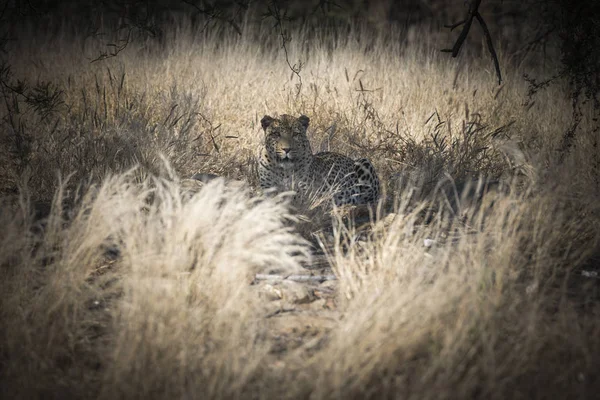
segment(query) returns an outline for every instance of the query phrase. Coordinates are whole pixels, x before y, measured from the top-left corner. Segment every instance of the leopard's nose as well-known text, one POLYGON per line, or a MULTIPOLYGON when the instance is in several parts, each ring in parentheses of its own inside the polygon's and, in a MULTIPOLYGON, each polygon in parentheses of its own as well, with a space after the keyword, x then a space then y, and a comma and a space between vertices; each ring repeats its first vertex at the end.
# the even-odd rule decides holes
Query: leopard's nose
POLYGON ((288 154, 290 152, 291 148, 282 148, 282 150, 286 153, 284 154, 288 154))

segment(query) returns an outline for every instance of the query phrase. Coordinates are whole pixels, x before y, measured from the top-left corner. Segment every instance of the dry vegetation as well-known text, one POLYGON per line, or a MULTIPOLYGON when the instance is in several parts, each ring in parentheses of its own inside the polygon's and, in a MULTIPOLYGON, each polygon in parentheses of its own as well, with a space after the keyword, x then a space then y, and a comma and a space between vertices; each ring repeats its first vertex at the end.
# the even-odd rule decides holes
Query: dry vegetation
POLYGON ((217 29, 199 33, 181 21, 160 42, 134 42, 118 56, 90 64, 102 44, 71 31, 25 35, 11 45, 12 82, 23 80, 37 86, 40 96, 52 100, 41 104, 3 87, 0 181, 3 197, 0 213, 0 387, 4 398, 349 398, 588 398, 599 392, 600 328, 597 279, 582 279, 580 271, 598 260, 600 229, 598 132, 592 129, 591 113, 584 115, 576 145, 560 164, 555 153, 571 120, 571 102, 559 84, 542 91, 529 103, 522 75, 538 73, 525 59, 517 65, 499 50, 505 83, 497 87, 490 60, 473 55, 485 45, 471 40, 459 61, 438 51, 449 43, 434 40, 427 30, 376 32, 359 26, 343 36, 299 27, 286 47, 292 64, 302 59, 301 82, 290 70, 271 26, 245 26, 243 36, 217 29), (336 217, 322 230, 329 214, 301 210, 313 218, 296 233, 297 219, 284 197, 262 199, 255 194, 254 158, 261 144, 260 117, 273 112, 310 115, 313 149, 332 150, 373 160, 388 193, 380 214, 384 219, 365 233, 336 217), (298 327, 281 334, 273 321, 287 314, 300 315, 264 298, 252 281, 255 273, 302 273, 320 239, 336 277, 334 302, 303 315, 298 327), (248 185, 216 179, 190 198, 179 180, 199 172, 248 181, 248 185), (481 177, 498 188, 477 200, 460 194, 481 177))

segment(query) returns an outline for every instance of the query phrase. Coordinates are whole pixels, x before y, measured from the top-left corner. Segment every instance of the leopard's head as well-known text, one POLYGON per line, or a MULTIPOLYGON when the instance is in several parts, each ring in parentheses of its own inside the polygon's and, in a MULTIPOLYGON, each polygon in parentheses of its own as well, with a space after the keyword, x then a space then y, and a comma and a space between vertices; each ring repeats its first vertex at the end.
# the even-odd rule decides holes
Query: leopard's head
POLYGON ((296 167, 311 157, 312 152, 306 132, 309 125, 309 118, 303 114, 297 118, 285 114, 278 118, 273 118, 266 114, 261 120, 261 125, 265 132, 265 146, 270 159, 275 160, 277 164, 285 168, 292 168, 296 167))

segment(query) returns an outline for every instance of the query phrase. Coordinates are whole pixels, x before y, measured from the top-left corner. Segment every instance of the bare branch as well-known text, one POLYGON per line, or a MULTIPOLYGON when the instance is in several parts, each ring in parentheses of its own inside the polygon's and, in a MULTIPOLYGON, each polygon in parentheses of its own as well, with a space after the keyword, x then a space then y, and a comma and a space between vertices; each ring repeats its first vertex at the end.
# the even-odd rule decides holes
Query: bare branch
POLYGON ((334 9, 343 9, 343 7, 338 4, 334 1, 328 0, 319 0, 319 2, 314 6, 312 11, 309 15, 314 15, 317 13, 316 12, 320 11, 324 14, 326 14, 327 10, 334 9))
MULTIPOLYGON (((208 19, 205 28, 209 24, 211 20, 219 20, 225 22, 235 29, 235 30, 241 37, 242 33, 240 26, 236 21, 234 17, 223 16, 223 9, 210 4, 207 6, 202 7, 198 5, 195 1, 187 0, 182 0, 182 2, 191 6, 200 14, 205 15, 208 19)), ((239 7, 236 13, 236 17, 241 9, 247 9, 248 5, 247 3, 239 2, 235 4, 239 7)))
POLYGON ((272 1, 268 8, 268 13, 264 16, 272 16, 275 20, 274 28, 277 28, 281 40, 282 48, 284 52, 286 63, 293 74, 297 76, 299 82, 296 86, 297 91, 295 95, 299 95, 303 84, 301 75, 300 75, 303 65, 301 61, 292 65, 289 59, 287 44, 291 39, 284 30, 283 21, 286 21, 290 19, 285 11, 283 13, 276 1, 272 1))
POLYGON ((451 25, 444 26, 452 30, 463 24, 463 28, 452 49, 442 49, 441 52, 451 52, 453 57, 457 57, 463 44, 467 37, 474 18, 476 18, 482 28, 485 36, 488 49, 492 57, 498 78, 499 85, 502 81, 502 78, 498 58, 493 45, 493 41, 487 25, 478 10, 482 0, 476 0, 470 3, 468 14, 466 19, 451 25))
POLYGON ((480 4, 482 0, 475 0, 475 2, 470 4, 468 13, 467 18, 463 21, 449 26, 452 30, 457 26, 464 25, 462 30, 459 36, 452 49, 443 49, 442 52, 451 52, 453 57, 457 57, 462 46, 467 37, 473 20, 480 4))
POLYGON ((133 28, 128 26, 127 33, 124 39, 118 38, 116 43, 109 43, 105 45, 111 50, 101 52, 98 57, 89 61, 92 63, 104 60, 110 58, 115 57, 124 50, 125 50, 130 43, 132 38, 133 28))
POLYGON ((502 81, 501 73, 498 59, 493 44, 492 38, 487 26, 484 20, 478 12, 476 11, 475 16, 481 26, 485 36, 488 49, 492 57, 495 67, 498 78, 498 84, 501 85, 502 81))

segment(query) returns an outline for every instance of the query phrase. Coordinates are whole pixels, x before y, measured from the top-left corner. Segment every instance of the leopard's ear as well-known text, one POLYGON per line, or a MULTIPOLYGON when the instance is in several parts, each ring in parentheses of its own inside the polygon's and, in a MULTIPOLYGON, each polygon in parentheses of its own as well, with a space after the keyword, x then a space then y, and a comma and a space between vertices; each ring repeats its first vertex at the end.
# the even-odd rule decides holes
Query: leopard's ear
POLYGON ((298 120, 304 128, 308 128, 310 120, 306 115, 301 115, 298 119, 298 120))
POLYGON ((261 125, 263 129, 264 130, 265 130, 273 123, 274 119, 268 115, 265 115, 261 120, 261 125))

